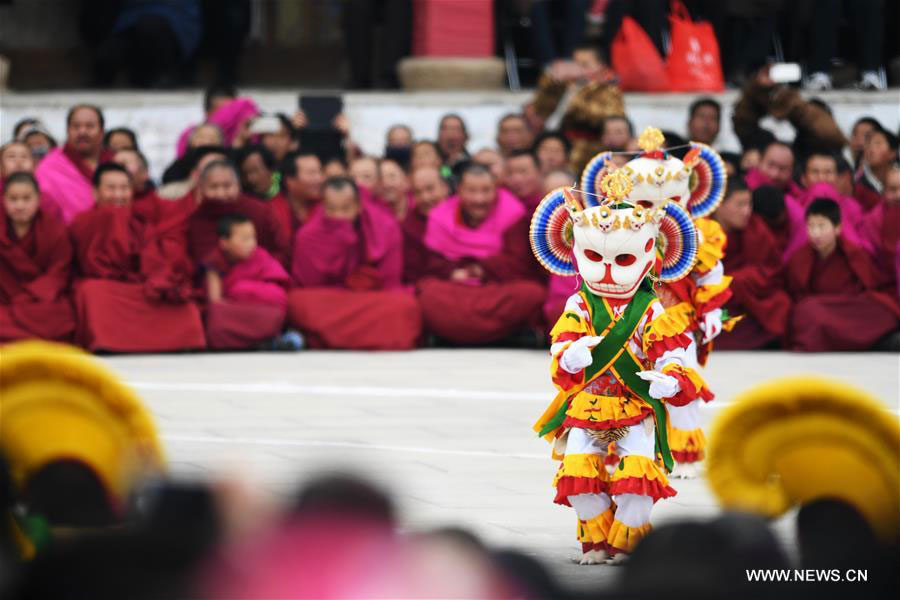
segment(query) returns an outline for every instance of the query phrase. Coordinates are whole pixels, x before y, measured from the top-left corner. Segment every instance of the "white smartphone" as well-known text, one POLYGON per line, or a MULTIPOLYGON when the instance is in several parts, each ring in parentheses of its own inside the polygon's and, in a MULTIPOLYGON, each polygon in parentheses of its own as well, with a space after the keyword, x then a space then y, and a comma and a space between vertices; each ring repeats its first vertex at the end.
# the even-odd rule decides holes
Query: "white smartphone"
POLYGON ((282 125, 278 117, 269 115, 263 115, 253 120, 248 131, 253 134, 266 134, 277 133, 280 129, 282 125))
POLYGON ((775 63, 770 66, 769 71, 769 77, 775 84, 790 83, 800 81, 801 77, 801 69, 799 63, 775 63))

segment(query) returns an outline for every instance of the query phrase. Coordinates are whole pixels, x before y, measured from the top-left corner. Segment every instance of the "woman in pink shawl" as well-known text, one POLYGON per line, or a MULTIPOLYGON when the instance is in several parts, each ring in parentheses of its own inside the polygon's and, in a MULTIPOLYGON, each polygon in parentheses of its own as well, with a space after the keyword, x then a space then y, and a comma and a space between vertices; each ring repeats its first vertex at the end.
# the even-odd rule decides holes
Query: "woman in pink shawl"
MULTIPOLYGON (((248 98, 235 98, 218 107, 208 115, 205 123, 215 125, 221 130, 225 147, 230 147, 238 135, 242 133, 247 122, 261 113, 255 103, 248 98)), ((189 139, 196 126, 190 126, 180 134, 177 144, 177 157, 181 158, 187 152, 189 139)))
POLYGON ((325 182, 321 207, 295 235, 291 275, 300 288, 291 291, 288 300, 289 321, 305 334, 310 346, 322 348, 399 350, 415 347, 419 340, 422 326, 420 310, 415 298, 402 287, 403 257, 403 239, 399 224, 386 211, 361 198, 356 184, 350 178, 336 177, 325 182))
POLYGON ((508 192, 497 188, 492 173, 485 167, 473 163, 462 172, 458 195, 449 199, 430 212, 425 237, 425 244, 429 251, 427 275, 419 284, 420 299, 427 328, 445 340, 458 344, 481 344, 499 340, 524 328, 539 329, 541 307, 546 296, 542 277, 528 245, 528 214, 520 202, 508 192))
POLYGON ((235 214, 222 217, 218 223, 219 245, 204 262, 207 276, 207 294, 209 302, 206 327, 208 346, 214 349, 249 349, 281 333, 286 314, 289 276, 282 266, 264 249, 257 245, 253 221, 246 216, 235 214))

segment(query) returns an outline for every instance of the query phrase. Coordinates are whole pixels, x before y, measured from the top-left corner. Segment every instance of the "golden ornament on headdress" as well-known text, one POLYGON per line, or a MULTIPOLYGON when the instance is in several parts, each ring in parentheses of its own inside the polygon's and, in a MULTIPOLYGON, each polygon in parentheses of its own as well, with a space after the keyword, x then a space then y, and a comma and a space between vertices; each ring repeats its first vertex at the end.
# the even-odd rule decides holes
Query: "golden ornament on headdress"
POLYGON ((578 200, 574 196, 570 189, 565 188, 561 191, 563 192, 564 200, 565 205, 570 212, 575 213, 580 212, 583 208, 578 200))
POLYGON ((600 188, 603 194, 609 198, 615 200, 620 200, 628 196, 633 191, 633 181, 620 169, 605 175, 600 184, 600 188))
POLYGON ((665 139, 661 131, 654 127, 647 127, 641 134, 638 140, 638 146, 646 153, 657 152, 665 141, 665 139))

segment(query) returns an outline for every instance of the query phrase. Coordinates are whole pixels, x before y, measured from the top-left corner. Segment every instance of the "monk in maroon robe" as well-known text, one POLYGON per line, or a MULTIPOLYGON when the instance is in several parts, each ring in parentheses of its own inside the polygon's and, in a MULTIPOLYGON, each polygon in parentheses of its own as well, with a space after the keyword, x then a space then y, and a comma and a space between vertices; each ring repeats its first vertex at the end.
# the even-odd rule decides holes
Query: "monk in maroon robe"
POLYGON ((500 340, 521 330, 539 331, 541 326, 541 308, 545 295, 542 277, 529 247, 528 228, 531 216, 520 202, 510 193, 497 188, 490 169, 475 163, 463 170, 458 194, 431 211, 424 241, 430 252, 426 276, 418 286, 427 329, 445 340, 458 344, 482 344, 500 340))
POLYGON ((219 246, 205 261, 208 306, 206 320, 208 346, 214 349, 250 349, 278 335, 282 330, 286 315, 289 275, 280 264, 264 249, 257 245, 253 222, 242 214, 222 217, 219 223, 219 246))
MULTIPOLYGON (((188 237, 191 256, 197 265, 207 258, 219 245, 219 237, 217 230, 219 220, 226 215, 240 214, 249 218, 254 224, 259 245, 265 249, 282 264, 289 264, 288 252, 289 242, 277 221, 270 206, 257 199, 241 194, 238 175, 233 166, 223 161, 213 161, 204 167, 199 177, 196 193, 199 203, 195 204, 188 220, 188 237)), ((186 196, 181 202, 190 201, 186 196)))
POLYGON ((37 183, 32 174, 20 172, 9 176, 3 191, 3 209, 0 213, 0 342, 31 338, 38 338, 60 341, 69 341, 75 329, 75 320, 69 292, 73 254, 70 239, 62 221, 44 213, 40 206, 40 195, 37 183))
POLYGON ((506 159, 505 166, 506 170, 504 180, 506 187, 515 195, 531 215, 543 197, 543 180, 537 158, 533 153, 527 150, 519 150, 511 153, 506 159))
POLYGON ((187 256, 183 221, 146 221, 131 208, 132 188, 128 172, 120 165, 109 163, 99 166, 93 179, 97 205, 77 216, 70 229, 75 248, 81 278, 76 282, 75 301, 78 318, 77 341, 88 349, 118 352, 149 352, 190 350, 205 347, 205 338, 198 308, 190 299, 192 264, 187 256))
POLYGON ((449 187, 436 167, 421 167, 413 172, 411 177, 414 199, 414 209, 410 210, 402 223, 404 242, 404 282, 408 284, 414 284, 425 274, 429 253, 425 245, 424 240, 427 225, 428 215, 433 209, 447 199, 449 195, 449 187))
POLYGON ((293 280, 300 286, 289 293, 289 321, 304 333, 310 346, 315 348, 400 350, 414 347, 418 344, 422 329, 421 311, 415 297, 402 287, 403 261, 403 242, 401 230, 395 219, 383 209, 361 198, 356 184, 350 178, 331 178, 324 184, 322 208, 296 233, 292 269, 293 280))
POLYGON ((67 117, 67 138, 64 147, 54 149, 42 160, 35 170, 35 174, 45 198, 57 207, 65 223, 70 224, 77 215, 93 206, 94 202, 91 183, 94 171, 100 163, 111 160, 112 156, 103 146, 104 128, 104 119, 101 111, 98 107, 90 105, 77 105, 69 110, 67 117))
POLYGON ((884 193, 884 201, 879 203, 864 216, 858 228, 860 236, 865 240, 868 246, 874 248, 875 264, 885 282, 885 291, 892 291, 900 297, 900 166, 893 165, 887 172, 884 193))
MULTIPOLYGON (((5 182, 12 174, 20 172, 34 173, 36 164, 30 147, 23 142, 14 141, 0 146, 0 195, 2 195, 5 182)), ((50 216, 55 219, 62 221, 62 212, 57 204, 41 193, 40 205, 41 213, 50 216)))
POLYGON ((282 162, 281 192, 270 200, 269 205, 281 234, 288 240, 288 260, 285 266, 289 267, 293 256, 293 242, 297 232, 315 213, 321 201, 321 190, 324 179, 321 161, 315 154, 300 152, 289 152, 282 162))
POLYGON ((727 248, 723 263, 725 273, 733 278, 730 288, 733 295, 725 307, 732 316, 744 315, 731 332, 724 332, 716 339, 716 348, 721 349, 744 350, 761 348, 780 341, 786 332, 791 303, 790 298, 784 290, 781 257, 781 252, 772 234, 760 216, 752 213, 752 201, 750 192, 740 179, 729 180, 729 187, 725 198, 713 216, 727 233, 727 248))
POLYGON ((785 269, 788 289, 795 302, 789 328, 790 349, 811 352, 868 350, 881 339, 900 327, 900 308, 896 296, 877 291, 882 282, 869 256, 860 248, 841 236, 841 212, 837 203, 829 199, 813 200, 805 212, 809 240, 791 259, 785 269))
POLYGON ((401 165, 395 160, 386 158, 378 162, 379 180, 377 194, 372 199, 395 217, 398 222, 403 223, 413 206, 413 200, 409 178, 401 165))
POLYGON ((123 149, 116 152, 113 156, 113 162, 122 165, 130 173, 133 184, 132 209, 143 221, 159 221, 166 212, 174 207, 174 203, 159 197, 150 178, 147 158, 137 149, 123 149))

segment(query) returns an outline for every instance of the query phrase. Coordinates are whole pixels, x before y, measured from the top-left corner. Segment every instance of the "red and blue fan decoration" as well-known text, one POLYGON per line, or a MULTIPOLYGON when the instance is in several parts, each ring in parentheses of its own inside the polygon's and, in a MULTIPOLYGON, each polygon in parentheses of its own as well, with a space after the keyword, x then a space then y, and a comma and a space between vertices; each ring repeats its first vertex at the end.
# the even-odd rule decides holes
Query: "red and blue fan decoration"
POLYGON ((664 282, 671 282, 679 280, 690 273, 696 263, 698 247, 698 235, 692 219, 686 210, 674 202, 668 202, 663 209, 665 214, 659 226, 659 234, 657 238, 657 247, 662 259, 660 280, 664 282))
POLYGON ((529 232, 531 247, 538 261, 551 273, 562 276, 573 276, 577 273, 572 250, 574 243, 573 222, 567 209, 564 188, 557 188, 546 195, 535 210, 531 223, 529 232))
POLYGON ((584 196, 587 207, 596 206, 600 204, 599 200, 602 195, 599 185, 601 179, 602 171, 611 164, 613 153, 608 151, 594 156, 584 169, 581 178, 581 184, 580 188, 585 192, 584 196))
POLYGON ((727 178, 724 162, 718 152, 706 144, 691 141, 691 149, 685 157, 684 163, 693 169, 690 179, 691 194, 688 203, 688 207, 691 217, 695 219, 705 217, 713 213, 722 201, 726 190, 727 178))

